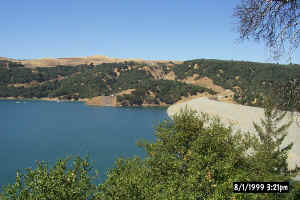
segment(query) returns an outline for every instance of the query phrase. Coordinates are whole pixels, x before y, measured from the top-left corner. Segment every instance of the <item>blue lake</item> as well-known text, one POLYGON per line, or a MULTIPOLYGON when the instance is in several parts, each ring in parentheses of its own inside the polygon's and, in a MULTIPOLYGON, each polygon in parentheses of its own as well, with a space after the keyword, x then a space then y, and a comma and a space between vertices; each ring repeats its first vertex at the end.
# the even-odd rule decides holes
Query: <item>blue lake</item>
POLYGON ((123 108, 101 107, 91 107, 87 106, 82 103, 64 102, 30 101, 11 101, 0 101, 0 122, 1 126, 0 133, 0 188, 9 183, 13 183, 15 179, 16 171, 31 167, 35 167, 35 161, 46 160, 53 164, 57 159, 64 158, 69 155, 74 156, 84 156, 88 153, 93 163, 93 167, 99 171, 100 179, 103 179, 107 170, 113 166, 115 160, 119 157, 131 157, 135 155, 144 156, 144 152, 140 148, 136 146, 136 142, 141 139, 145 139, 151 141, 155 141, 154 131, 155 127, 162 121, 168 117, 164 108, 123 108))

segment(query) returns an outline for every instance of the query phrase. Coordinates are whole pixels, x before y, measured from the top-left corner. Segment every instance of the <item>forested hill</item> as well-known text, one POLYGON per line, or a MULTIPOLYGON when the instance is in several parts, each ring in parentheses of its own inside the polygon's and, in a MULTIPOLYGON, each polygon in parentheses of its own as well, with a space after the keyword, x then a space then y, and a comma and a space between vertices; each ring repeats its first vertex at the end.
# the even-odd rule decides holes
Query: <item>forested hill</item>
POLYGON ((198 60, 187 61, 180 65, 176 65, 173 69, 178 79, 183 79, 187 77, 198 75, 202 77, 206 76, 213 80, 215 84, 219 85, 226 89, 231 89, 234 93, 234 101, 240 104, 247 105, 258 106, 262 105, 262 97, 272 91, 273 98, 286 98, 280 94, 274 95, 274 90, 276 90, 283 85, 286 85, 289 80, 298 80, 300 77, 300 65, 295 64, 283 65, 279 64, 263 63, 240 61, 228 61, 209 59, 200 59, 198 60))
POLYGON ((100 96, 115 96, 117 99, 117 104, 126 106, 147 105, 169 105, 174 103, 185 97, 197 95, 203 95, 222 100, 234 101, 241 104, 252 105, 261 105, 262 96, 267 93, 270 89, 275 88, 291 79, 295 79, 300 77, 300 65, 283 65, 248 62, 213 60, 202 59, 197 60, 186 61, 181 64, 170 63, 141 63, 133 62, 107 63, 96 65, 63 66, 27 68, 23 65, 15 62, 10 61, 0 60, 0 97, 4 98, 8 97, 27 98, 56 98, 70 100, 77 100, 90 98, 100 96))

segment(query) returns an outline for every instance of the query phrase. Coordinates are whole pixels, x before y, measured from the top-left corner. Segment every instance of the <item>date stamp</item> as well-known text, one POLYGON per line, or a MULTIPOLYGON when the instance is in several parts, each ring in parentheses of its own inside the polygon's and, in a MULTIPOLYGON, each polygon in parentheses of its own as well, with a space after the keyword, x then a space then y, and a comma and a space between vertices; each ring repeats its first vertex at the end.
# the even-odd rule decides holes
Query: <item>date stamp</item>
POLYGON ((233 182, 233 192, 236 193, 288 193, 289 191, 289 182, 233 182))

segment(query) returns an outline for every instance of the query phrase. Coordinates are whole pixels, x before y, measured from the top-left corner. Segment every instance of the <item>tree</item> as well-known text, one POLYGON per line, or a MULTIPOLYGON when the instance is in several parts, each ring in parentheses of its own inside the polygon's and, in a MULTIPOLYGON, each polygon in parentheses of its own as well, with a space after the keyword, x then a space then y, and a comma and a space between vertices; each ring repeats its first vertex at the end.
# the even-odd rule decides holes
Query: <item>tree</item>
POLYGON ((39 199, 60 200, 82 200, 93 199, 93 194, 95 191, 96 186, 91 182, 95 177, 90 174, 92 168, 91 167, 87 156, 84 160, 78 157, 74 160, 72 167, 69 162, 70 158, 63 160, 59 160, 50 168, 47 162, 38 162, 36 169, 26 169, 25 174, 17 173, 16 177, 16 181, 14 184, 6 186, 3 191, 0 195, 0 200, 35 200, 39 199))
POLYGON ((288 46, 288 50, 291 51, 295 50, 299 45, 300 37, 300 0, 242 0, 242 2, 237 5, 234 11, 234 16, 237 20, 238 31, 241 39, 247 39, 251 38, 259 41, 261 40, 265 42, 266 46, 272 50, 272 55, 278 58, 280 56, 286 51, 286 46, 288 46))
MULTIPOLYGON (((252 169, 257 170, 257 176, 262 176, 264 181, 290 181, 290 193, 285 197, 288 199, 300 199, 300 185, 299 181, 293 181, 291 178, 296 176, 299 171, 299 167, 289 169, 287 161, 289 149, 290 151, 294 143, 291 143, 285 146, 282 145, 283 140, 285 139, 288 133, 288 129, 293 122, 292 118, 288 118, 286 111, 278 110, 277 106, 272 101, 270 98, 264 98, 264 107, 265 119, 261 119, 261 125, 256 124, 258 123, 253 123, 255 129, 259 137, 255 139, 260 141, 256 141, 254 147, 254 155, 252 165, 253 163, 252 169)), ((276 199, 278 198, 276 195, 276 199)))
POLYGON ((299 127, 300 125, 300 100, 299 102, 300 96, 300 80, 294 79, 290 80, 288 80, 287 83, 283 84, 279 84, 279 86, 274 89, 274 94, 279 97, 278 100, 277 107, 282 110, 288 110, 293 111, 295 117, 294 118, 298 125, 299 127))
MULTIPOLYGON (((257 162, 257 154, 251 155, 247 153, 255 148, 258 144, 254 137, 249 134, 243 135, 237 132, 233 134, 231 127, 226 127, 216 118, 212 118, 204 114, 199 117, 195 112, 187 111, 174 116, 172 121, 165 121, 159 125, 156 131, 156 135, 157 139, 155 143, 140 142, 140 146, 146 151, 147 155, 144 160, 138 158, 128 159, 119 159, 116 163, 114 168, 110 170, 104 183, 99 186, 99 190, 96 195, 97 199, 105 199, 109 200, 118 199, 196 199, 216 200, 231 199, 276 199, 274 194, 236 194, 232 193, 232 185, 234 181, 262 181, 282 177, 282 176, 273 171, 264 175, 266 170, 264 165, 254 165, 253 161, 257 162), (261 177, 256 175, 261 173, 261 177)), ((276 196, 277 199, 293 199, 290 194, 280 194, 276 196)), ((285 177, 288 181, 290 177, 285 177)))
MULTIPOLYGON (((279 179, 280 180, 288 177, 290 170, 288 170, 288 162, 287 164, 288 151, 293 147, 293 143, 288 144, 288 145, 283 147, 282 144, 288 133, 288 129, 292 123, 292 119, 287 120, 286 116, 288 112, 283 112, 276 109, 275 105, 272 103, 270 99, 265 99, 265 109, 264 111, 265 115, 265 119, 261 119, 261 127, 257 123, 253 123, 254 127, 258 134, 260 140, 259 145, 255 145, 256 154, 256 158, 258 159, 255 163, 259 165, 263 165, 264 170, 265 168, 264 174, 275 174, 284 176, 279 179)), ((271 177, 273 181, 276 181, 271 177)), ((281 176, 277 176, 278 178, 281 176)))

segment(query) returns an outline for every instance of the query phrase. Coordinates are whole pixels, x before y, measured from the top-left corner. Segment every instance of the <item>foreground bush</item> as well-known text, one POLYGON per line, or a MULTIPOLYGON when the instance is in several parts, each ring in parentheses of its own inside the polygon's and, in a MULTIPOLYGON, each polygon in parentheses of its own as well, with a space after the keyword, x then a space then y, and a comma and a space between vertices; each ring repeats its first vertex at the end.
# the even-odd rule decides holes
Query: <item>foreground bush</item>
POLYGON ((145 150, 147 154, 145 161, 137 158, 129 159, 120 159, 116 162, 116 166, 109 172, 106 181, 100 186, 100 190, 97 196, 100 199, 213 199, 294 199, 293 193, 285 194, 233 194, 232 182, 236 181, 263 181, 275 179, 276 180, 289 181, 290 177, 266 169, 265 165, 261 163, 257 165, 256 161, 265 162, 260 159, 260 153, 254 152, 255 148, 253 148, 264 144, 254 137, 249 134, 234 133, 230 127, 226 127, 216 118, 210 118, 206 115, 197 116, 194 112, 187 111, 178 115, 174 116, 173 121, 166 121, 159 125, 156 131, 156 135, 157 139, 155 143, 145 143, 140 144, 145 150))
POLYGON ((73 166, 69 162, 69 158, 62 160, 57 161, 52 168, 48 168, 48 163, 44 162, 38 162, 36 169, 26 169, 24 174, 17 173, 16 179, 16 183, 5 187, 0 199, 6 200, 77 200, 82 200, 91 199, 96 187, 92 182, 94 177, 90 175, 91 168, 87 157, 84 159, 78 158, 74 159, 73 166))

